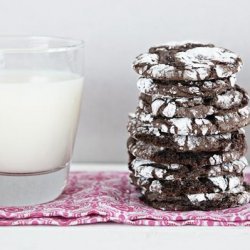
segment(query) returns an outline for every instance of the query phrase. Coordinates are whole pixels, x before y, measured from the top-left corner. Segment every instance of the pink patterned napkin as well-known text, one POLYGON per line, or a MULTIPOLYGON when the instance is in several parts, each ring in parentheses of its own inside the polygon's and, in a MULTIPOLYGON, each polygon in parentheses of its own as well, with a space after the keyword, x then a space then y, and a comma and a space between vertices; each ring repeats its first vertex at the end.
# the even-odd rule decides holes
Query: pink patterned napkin
MULTIPOLYGON (((69 226, 87 224, 91 224, 99 222, 114 222, 134 225, 165 226, 189 225, 202 226, 236 226, 241 225, 246 226, 250 226, 250 204, 238 208, 207 212, 200 211, 182 212, 166 212, 157 210, 149 207, 141 202, 138 198, 139 194, 130 183, 126 172, 71 172, 68 185, 63 194, 57 200, 43 205, 6 208, 0 207, 0 226, 21 225, 46 225, 69 226)), ((250 174, 246 177, 250 180, 250 174)))

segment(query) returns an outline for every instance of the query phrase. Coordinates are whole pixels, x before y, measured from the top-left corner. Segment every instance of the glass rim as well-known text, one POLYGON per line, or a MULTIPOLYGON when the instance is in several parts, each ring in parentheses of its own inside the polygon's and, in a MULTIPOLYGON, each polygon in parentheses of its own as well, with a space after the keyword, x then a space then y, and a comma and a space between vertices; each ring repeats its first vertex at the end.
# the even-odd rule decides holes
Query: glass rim
POLYGON ((61 52, 71 50, 75 50, 80 49, 84 47, 84 41, 79 39, 74 39, 65 37, 49 36, 34 36, 22 35, 6 36, 0 35, 0 53, 42 53, 61 52), (9 42, 16 42, 18 45, 18 41, 21 42, 26 42, 28 43, 24 46, 20 47, 17 46, 2 47, 1 43, 4 42, 9 42), (52 42, 57 43, 58 41, 58 45, 51 46, 48 42, 52 42), (40 42, 40 44, 38 43, 34 43, 36 42, 40 42))

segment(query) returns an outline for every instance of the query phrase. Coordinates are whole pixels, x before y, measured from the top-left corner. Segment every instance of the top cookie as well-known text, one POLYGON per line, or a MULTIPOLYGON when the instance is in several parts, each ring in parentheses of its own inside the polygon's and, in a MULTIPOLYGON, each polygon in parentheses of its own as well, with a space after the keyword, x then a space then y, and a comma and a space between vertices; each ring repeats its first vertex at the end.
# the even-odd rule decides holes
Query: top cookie
POLYGON ((162 80, 191 81, 212 80, 210 79, 226 78, 240 71, 242 64, 242 60, 234 53, 224 48, 216 47, 212 44, 199 43, 193 42, 185 42, 181 43, 171 43, 164 45, 150 48, 148 53, 140 54, 133 63, 133 67, 137 73, 145 77, 162 80))

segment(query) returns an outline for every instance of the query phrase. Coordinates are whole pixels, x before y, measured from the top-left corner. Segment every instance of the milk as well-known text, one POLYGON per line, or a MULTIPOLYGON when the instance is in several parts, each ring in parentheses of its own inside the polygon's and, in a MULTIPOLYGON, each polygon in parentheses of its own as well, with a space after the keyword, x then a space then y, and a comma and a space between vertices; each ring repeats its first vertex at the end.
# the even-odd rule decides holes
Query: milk
POLYGON ((0 71, 0 172, 11 173, 28 173, 48 171, 62 167, 70 161, 72 153, 79 114, 83 82, 83 78, 75 74, 55 71, 0 71))

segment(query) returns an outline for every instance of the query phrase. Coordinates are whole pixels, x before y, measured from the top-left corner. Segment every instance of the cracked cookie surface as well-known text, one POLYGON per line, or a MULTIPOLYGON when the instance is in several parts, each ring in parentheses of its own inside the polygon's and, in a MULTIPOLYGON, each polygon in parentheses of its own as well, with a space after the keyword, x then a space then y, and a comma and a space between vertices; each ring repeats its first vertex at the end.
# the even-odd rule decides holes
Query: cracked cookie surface
POLYGON ((216 47, 212 44, 189 42, 182 43, 175 43, 167 44, 150 48, 148 53, 140 54, 133 63, 133 67, 137 73, 148 78, 164 80, 172 80, 197 81, 210 79, 225 78, 237 73, 242 68, 242 60, 234 53, 224 48, 216 47))

